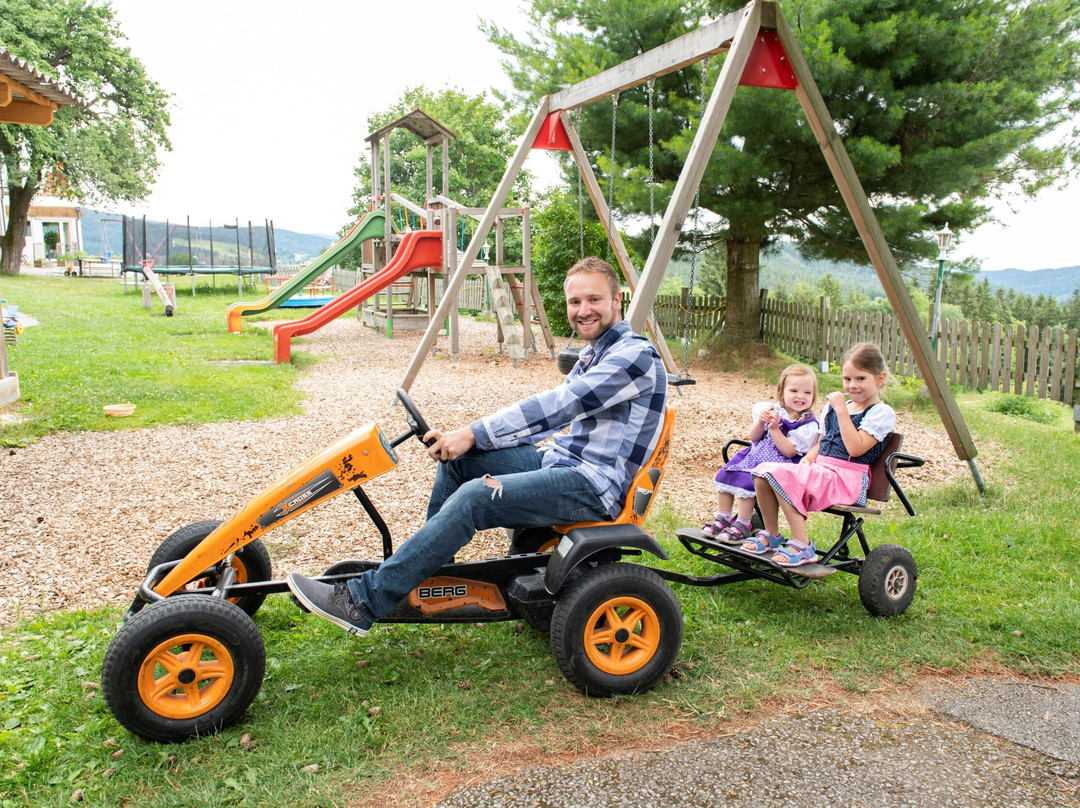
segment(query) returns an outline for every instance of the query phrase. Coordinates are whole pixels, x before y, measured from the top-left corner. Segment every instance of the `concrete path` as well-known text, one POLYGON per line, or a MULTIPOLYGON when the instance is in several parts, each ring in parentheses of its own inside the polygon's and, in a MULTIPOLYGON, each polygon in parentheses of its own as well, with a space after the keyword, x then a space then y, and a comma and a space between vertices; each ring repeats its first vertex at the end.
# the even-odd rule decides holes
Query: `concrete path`
POLYGON ((719 739, 684 743, 663 751, 607 758, 564 766, 538 767, 462 790, 440 803, 443 808, 563 808, 743 806, 938 808, 945 806, 982 806, 1000 808, 1080 805, 1080 686, 1048 684, 976 677, 959 683, 934 679, 921 683, 903 714, 887 711, 857 712, 833 708, 772 717, 745 730, 719 739))

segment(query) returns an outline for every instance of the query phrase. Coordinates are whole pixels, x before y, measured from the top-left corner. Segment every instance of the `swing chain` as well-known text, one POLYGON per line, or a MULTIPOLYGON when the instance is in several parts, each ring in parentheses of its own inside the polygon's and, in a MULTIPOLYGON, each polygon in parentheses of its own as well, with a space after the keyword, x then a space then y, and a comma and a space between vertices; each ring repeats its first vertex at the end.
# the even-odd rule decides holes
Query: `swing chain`
MULTIPOLYGON (((690 339, 690 312, 693 305, 693 294, 695 287, 700 217, 700 207, 701 183, 699 183, 695 195, 692 237, 691 242, 689 285, 690 292, 687 309, 684 314, 683 353, 683 364, 679 376, 680 380, 689 378, 688 365, 690 339)), ((706 57, 702 63, 702 81, 700 99, 700 114, 699 127, 704 118, 706 102, 707 78, 710 58, 706 57)))
POLYGON ((650 79, 647 83, 648 109, 649 172, 649 216, 651 236, 651 241, 655 241, 656 228, 655 219, 655 178, 654 155, 654 91, 655 79, 650 79))
MULTIPOLYGON (((649 196, 650 250, 655 241, 657 228, 655 222, 655 178, 654 155, 654 93, 655 79, 649 79, 647 83, 649 159, 649 196)), ((659 333, 656 298, 654 297, 650 314, 650 324, 654 335, 659 333)))
MULTIPOLYGON (((585 246, 584 225, 584 213, 582 179, 582 171, 580 166, 577 166, 577 195, 579 219, 579 261, 584 259, 585 246)), ((581 109, 576 110, 576 119, 575 126, 580 133, 582 114, 581 109)))
POLYGON ((608 234, 605 255, 605 260, 610 260, 611 254, 611 237, 615 175, 615 156, 616 134, 619 93, 615 92, 611 95, 612 103, 611 136, 611 146, 609 154, 609 176, 608 207, 607 228, 608 234))

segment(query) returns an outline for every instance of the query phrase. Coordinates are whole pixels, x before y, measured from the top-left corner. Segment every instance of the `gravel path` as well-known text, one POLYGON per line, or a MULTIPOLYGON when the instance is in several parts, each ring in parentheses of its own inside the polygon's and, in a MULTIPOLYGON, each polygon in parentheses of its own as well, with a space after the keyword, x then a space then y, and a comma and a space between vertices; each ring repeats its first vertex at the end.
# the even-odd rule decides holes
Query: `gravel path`
MULTIPOLYGON (((0 625, 44 610, 128 603, 154 549, 174 528, 197 520, 229 518, 250 497, 319 448, 363 423, 376 420, 390 436, 405 430, 402 410, 389 405, 420 340, 421 333, 397 331, 392 342, 348 317, 332 323, 293 348, 318 354, 322 359, 297 382, 307 395, 303 414, 292 418, 50 436, 27 448, 3 451, 0 461, 0 625)), ((713 502, 711 480, 727 438, 746 436, 752 403, 770 397, 772 385, 694 368, 697 384, 671 400, 676 409, 675 444, 660 496, 698 525, 710 514, 713 502)), ((493 325, 462 320, 459 362, 439 352, 426 360, 410 393, 431 426, 454 428, 561 380, 556 364, 544 354, 517 366, 497 355, 493 325)), ((352 497, 338 497, 270 533, 265 539, 277 575, 292 570, 318 572, 341 557, 379 557, 380 539, 352 497)), ((416 441, 401 446, 402 466, 366 487, 398 541, 420 526, 435 468, 416 441)), ((906 435, 905 450, 928 458, 927 466, 904 473, 905 486, 912 491, 968 474, 965 464, 957 460, 943 430, 927 427, 901 413, 899 427, 906 435)), ((500 530, 478 536, 460 558, 477 558, 502 552, 507 544, 500 530)))
POLYGON ((855 806, 901 808, 1003 808, 1036 808, 1077 805, 1080 771, 1076 732, 1080 686, 1066 683, 1049 684, 987 677, 958 682, 928 678, 903 695, 857 701, 842 707, 817 708, 802 704, 725 728, 713 738, 557 766, 533 767, 461 788, 439 803, 437 808, 558 808, 636 806, 651 808, 746 806, 766 808, 818 808, 822 806, 855 806))

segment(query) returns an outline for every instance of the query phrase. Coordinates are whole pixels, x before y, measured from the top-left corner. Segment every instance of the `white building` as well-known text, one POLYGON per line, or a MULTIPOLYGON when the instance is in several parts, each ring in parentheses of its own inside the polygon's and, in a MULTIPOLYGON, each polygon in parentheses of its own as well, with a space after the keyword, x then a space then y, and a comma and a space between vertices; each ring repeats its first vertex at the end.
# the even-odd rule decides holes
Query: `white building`
MULTIPOLYGON (((83 248, 83 242, 81 225, 82 207, 54 197, 38 195, 28 211, 28 225, 22 259, 23 264, 30 265, 34 262, 49 259, 55 259, 57 255, 74 254, 83 248), (54 252, 50 253, 46 246, 45 234, 51 231, 58 232, 59 241, 54 252)), ((9 206, 5 195, 1 225, 6 229, 9 213, 9 206)))

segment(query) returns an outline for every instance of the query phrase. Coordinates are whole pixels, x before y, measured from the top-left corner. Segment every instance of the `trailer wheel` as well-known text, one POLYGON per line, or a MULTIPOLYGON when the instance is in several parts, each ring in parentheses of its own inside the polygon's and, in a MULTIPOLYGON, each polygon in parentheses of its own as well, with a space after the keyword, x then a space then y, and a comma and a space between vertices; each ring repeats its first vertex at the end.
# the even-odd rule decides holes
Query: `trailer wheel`
POLYGON ((149 605, 125 622, 106 650, 102 671, 102 690, 107 706, 119 723, 135 734, 153 741, 176 742, 222 729, 238 721, 259 691, 265 670, 265 646, 253 620, 237 606, 220 599, 197 595, 179 595, 149 605))
POLYGON ((870 614, 883 617, 899 615, 908 607, 915 594, 917 578, 916 564, 911 553, 904 548, 894 544, 885 544, 875 548, 868 554, 861 567, 858 588, 861 601, 870 614))
POLYGON ((652 570, 629 564, 611 563, 601 565, 584 573, 559 594, 552 619, 550 642, 557 664, 566 678, 589 696, 607 696, 647 691, 668 672, 678 653, 682 638, 682 617, 680 604, 669 586, 652 570))
MULTIPOLYGON (((159 546, 148 563, 147 572, 160 564, 184 558, 221 523, 215 520, 206 520, 184 526, 171 533, 159 546)), ((235 582, 240 583, 272 580, 272 567, 269 555, 261 540, 257 539, 238 550, 233 557, 232 566, 236 573, 235 582)), ((250 594, 228 600, 250 615, 255 615, 265 599, 266 594, 250 594)), ((205 575, 191 580, 180 592, 214 587, 217 583, 218 575, 205 575)))

